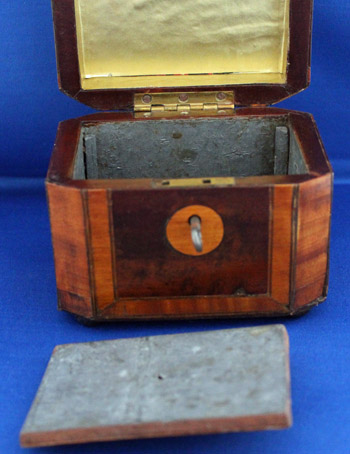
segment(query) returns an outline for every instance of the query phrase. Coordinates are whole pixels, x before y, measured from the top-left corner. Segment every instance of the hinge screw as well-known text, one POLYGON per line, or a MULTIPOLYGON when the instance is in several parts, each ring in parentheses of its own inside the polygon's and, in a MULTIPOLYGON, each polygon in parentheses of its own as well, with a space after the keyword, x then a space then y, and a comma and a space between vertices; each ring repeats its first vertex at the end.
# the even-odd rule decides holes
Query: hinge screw
POLYGON ((147 104, 151 103, 152 100, 152 96, 148 94, 147 94, 143 96, 142 101, 146 104, 147 104))
POLYGON ((188 94, 184 93, 183 93, 179 95, 179 101, 182 102, 187 102, 189 98, 188 94))
POLYGON ((222 92, 219 92, 217 95, 217 100, 222 101, 226 99, 226 94, 222 92))

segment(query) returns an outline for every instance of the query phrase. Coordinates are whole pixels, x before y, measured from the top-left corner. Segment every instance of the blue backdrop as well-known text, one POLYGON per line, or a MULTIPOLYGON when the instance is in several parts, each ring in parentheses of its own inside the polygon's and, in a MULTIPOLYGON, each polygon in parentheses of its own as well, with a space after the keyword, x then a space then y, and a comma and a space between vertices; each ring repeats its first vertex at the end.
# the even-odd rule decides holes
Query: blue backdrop
POLYGON ((0 343, 1 360, 0 365, 0 453, 12 454, 22 452, 18 445, 18 434, 41 379, 51 352, 56 344, 188 331, 246 326, 279 322, 285 323, 290 335, 294 426, 288 431, 140 441, 37 450, 32 452, 53 453, 103 453, 118 452, 134 454, 181 453, 197 454, 216 453, 322 454, 350 452, 350 311, 348 300, 350 223, 348 212, 350 207, 349 95, 350 1, 315 0, 312 76, 311 88, 279 105, 283 107, 313 112, 336 172, 331 252, 330 294, 328 300, 305 317, 293 320, 210 321, 105 325, 90 329, 77 325, 69 315, 57 312, 54 271, 43 179, 47 169, 58 121, 86 114, 93 111, 59 93, 57 85, 50 1, 46 0, 2 0, 0 21, 0 103, 1 107, 0 128, 0 343))

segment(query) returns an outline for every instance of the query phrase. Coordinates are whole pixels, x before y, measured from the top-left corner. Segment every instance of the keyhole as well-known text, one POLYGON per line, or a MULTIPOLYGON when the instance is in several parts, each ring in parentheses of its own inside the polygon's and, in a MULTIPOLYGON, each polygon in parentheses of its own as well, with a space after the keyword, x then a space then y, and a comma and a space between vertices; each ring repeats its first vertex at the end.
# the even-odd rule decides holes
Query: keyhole
POLYGON ((219 247, 224 237, 224 226, 220 215, 211 208, 203 205, 190 205, 177 210, 168 221, 166 227, 166 236, 171 246, 177 251, 186 255, 197 257, 207 254, 219 247))
POLYGON ((189 222, 191 229, 191 236, 194 247, 197 252, 202 252, 203 250, 202 229, 201 223, 201 219, 198 215, 194 215, 189 218, 189 222))

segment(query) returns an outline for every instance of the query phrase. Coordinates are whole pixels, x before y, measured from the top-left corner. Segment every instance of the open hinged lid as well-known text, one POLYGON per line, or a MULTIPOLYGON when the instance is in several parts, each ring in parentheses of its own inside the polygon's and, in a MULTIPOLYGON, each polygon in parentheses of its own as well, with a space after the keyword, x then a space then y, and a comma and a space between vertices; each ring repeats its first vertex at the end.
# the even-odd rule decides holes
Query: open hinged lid
POLYGON ((310 53, 312 14, 312 0, 193 0, 53 0, 53 7, 59 80, 60 89, 77 100, 97 109, 108 110, 133 108, 135 93, 174 92, 233 91, 235 105, 240 106, 273 104, 298 92, 307 87, 310 79, 310 53))

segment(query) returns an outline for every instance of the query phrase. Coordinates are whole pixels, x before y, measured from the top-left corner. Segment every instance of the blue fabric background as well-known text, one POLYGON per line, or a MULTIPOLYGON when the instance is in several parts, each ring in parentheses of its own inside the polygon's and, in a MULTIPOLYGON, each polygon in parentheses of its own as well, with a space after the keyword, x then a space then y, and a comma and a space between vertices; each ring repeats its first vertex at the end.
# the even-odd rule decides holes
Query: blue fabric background
POLYGON ((349 281, 350 204, 349 95, 350 1, 315 0, 313 56, 313 81, 308 90, 279 105, 287 108, 308 111, 314 114, 336 173, 331 251, 330 293, 327 302, 304 317, 292 320, 208 321, 111 324, 88 329, 77 324, 69 314, 56 312, 56 293, 50 234, 43 181, 55 136, 58 121, 92 112, 83 106, 59 93, 57 86, 50 2, 46 0, 3 0, 1 5, 0 28, 0 240, 0 360, 0 453, 13 454, 22 452, 18 444, 18 434, 55 345, 64 343, 257 325, 268 323, 285 323, 290 334, 294 426, 286 431, 125 442, 36 450, 32 453, 107 453, 192 454, 267 453, 271 454, 350 453, 350 309, 348 301, 349 281))

